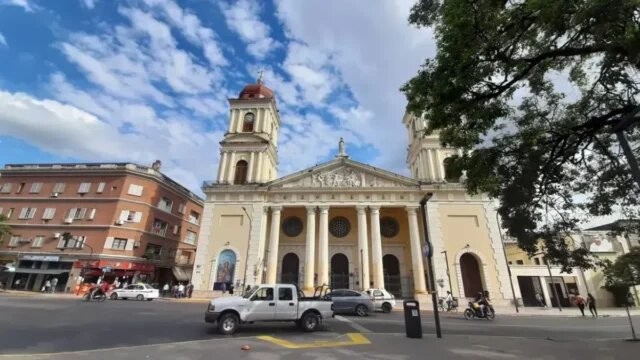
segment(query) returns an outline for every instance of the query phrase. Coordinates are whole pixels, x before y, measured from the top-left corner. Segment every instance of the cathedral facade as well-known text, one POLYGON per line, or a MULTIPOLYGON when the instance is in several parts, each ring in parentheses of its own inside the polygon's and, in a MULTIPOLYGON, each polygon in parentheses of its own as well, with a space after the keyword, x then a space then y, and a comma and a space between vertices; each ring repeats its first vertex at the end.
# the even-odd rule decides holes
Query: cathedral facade
POLYGON ((295 283, 308 292, 318 285, 359 290, 371 288, 385 288, 398 297, 426 299, 429 291, 435 290, 443 297, 449 289, 457 298, 474 297, 479 291, 488 290, 494 302, 508 301, 511 297, 506 263, 494 208, 487 197, 468 195, 462 183, 445 181, 444 159, 458 151, 441 147, 437 136, 422 136, 425 120, 406 113, 402 121, 407 129, 409 143, 407 161, 411 178, 365 164, 349 158, 344 141, 340 139, 334 160, 278 178, 278 133, 281 125, 274 93, 259 80, 244 88, 237 99, 229 99, 230 113, 228 130, 220 144, 220 160, 217 178, 202 187, 206 196, 192 281, 198 294, 206 295, 229 285, 242 286, 266 283, 295 283), (433 246, 434 285, 428 284, 426 259, 423 255, 424 229, 419 202, 426 196, 430 198, 426 205, 427 231, 433 246))

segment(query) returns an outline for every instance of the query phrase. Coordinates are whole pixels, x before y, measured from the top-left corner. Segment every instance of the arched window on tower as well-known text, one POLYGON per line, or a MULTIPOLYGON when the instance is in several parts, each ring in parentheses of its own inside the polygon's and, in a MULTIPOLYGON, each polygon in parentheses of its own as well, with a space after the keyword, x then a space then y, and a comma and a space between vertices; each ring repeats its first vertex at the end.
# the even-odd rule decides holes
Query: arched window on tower
POLYGON ((445 171, 445 178, 447 182, 455 183, 459 182, 462 175, 462 169, 459 164, 454 163, 460 157, 457 155, 453 155, 444 159, 443 163, 445 171))
POLYGON ((250 113, 245 114, 244 118, 243 127, 243 132, 253 132, 255 120, 255 116, 253 113, 249 112, 250 113))
POLYGON ((247 182, 247 176, 248 164, 245 160, 241 160, 236 163, 234 179, 234 184, 246 184, 247 182))

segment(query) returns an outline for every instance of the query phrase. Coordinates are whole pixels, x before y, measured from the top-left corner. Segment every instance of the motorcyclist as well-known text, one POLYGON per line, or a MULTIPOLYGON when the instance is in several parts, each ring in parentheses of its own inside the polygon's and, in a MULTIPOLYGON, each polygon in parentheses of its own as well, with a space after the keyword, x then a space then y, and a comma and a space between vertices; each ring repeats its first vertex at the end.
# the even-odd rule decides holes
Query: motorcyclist
POLYGON ((108 292, 110 289, 110 285, 108 282, 104 281, 99 285, 101 286, 96 287, 92 295, 92 298, 94 298, 98 296, 98 295, 102 295, 106 296, 108 292))
POLYGON ((484 292, 478 292, 475 302, 476 303, 480 306, 482 315, 484 317, 488 316, 487 315, 487 311, 489 304, 487 297, 485 295, 487 294, 484 292))

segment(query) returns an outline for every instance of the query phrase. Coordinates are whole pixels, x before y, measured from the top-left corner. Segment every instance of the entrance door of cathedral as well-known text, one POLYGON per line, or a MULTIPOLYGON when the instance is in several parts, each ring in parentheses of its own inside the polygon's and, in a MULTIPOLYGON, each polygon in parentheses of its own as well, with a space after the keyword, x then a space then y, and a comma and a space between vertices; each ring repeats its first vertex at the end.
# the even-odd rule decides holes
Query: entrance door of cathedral
POLYGON ((384 281, 387 292, 388 291, 396 297, 401 297, 402 293, 401 280, 400 272, 399 261, 396 256, 388 254, 383 257, 383 261, 384 281))
POLYGON ((299 259, 297 255, 293 253, 289 253, 284 256, 282 264, 281 277, 280 282, 284 284, 289 284, 298 285, 299 277, 299 259))
POLYGON ((331 260, 330 288, 335 289, 346 289, 350 288, 349 283, 349 265, 348 258, 344 254, 338 253, 333 256, 331 260))
POLYGON ((479 264, 475 256, 469 253, 465 253, 460 258, 460 268, 462 276, 465 297, 469 298, 476 297, 476 295, 484 290, 480 273, 480 269, 479 264))

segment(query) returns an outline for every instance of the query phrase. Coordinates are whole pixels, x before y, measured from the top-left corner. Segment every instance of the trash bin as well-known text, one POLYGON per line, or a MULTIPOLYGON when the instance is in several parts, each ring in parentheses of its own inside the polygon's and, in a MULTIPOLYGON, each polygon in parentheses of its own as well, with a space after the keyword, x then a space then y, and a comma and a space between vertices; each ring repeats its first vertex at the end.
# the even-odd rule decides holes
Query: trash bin
POLYGON ((420 312, 419 305, 418 301, 414 300, 404 300, 403 302, 405 323, 406 336, 409 338, 422 338, 422 330, 420 312))

